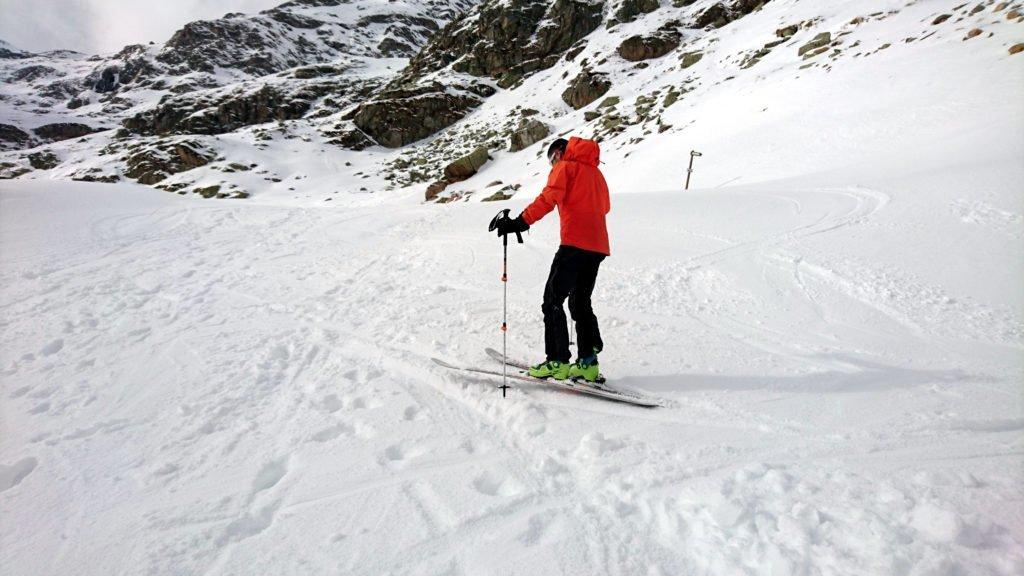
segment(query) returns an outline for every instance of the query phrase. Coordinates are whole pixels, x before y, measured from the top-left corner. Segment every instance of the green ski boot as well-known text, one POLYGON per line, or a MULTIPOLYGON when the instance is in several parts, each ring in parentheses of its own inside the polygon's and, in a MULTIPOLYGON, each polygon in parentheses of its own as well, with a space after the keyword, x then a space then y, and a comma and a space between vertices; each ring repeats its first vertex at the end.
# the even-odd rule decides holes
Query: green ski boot
POLYGON ((600 376, 599 371, 599 365, 595 354, 585 358, 581 358, 570 366, 568 376, 573 379, 578 378, 590 382, 594 382, 598 381, 600 376))
POLYGON ((557 380, 564 380, 569 377, 570 365, 566 363, 555 361, 547 361, 532 367, 528 370, 528 374, 533 377, 540 378, 546 378, 551 377, 557 380))

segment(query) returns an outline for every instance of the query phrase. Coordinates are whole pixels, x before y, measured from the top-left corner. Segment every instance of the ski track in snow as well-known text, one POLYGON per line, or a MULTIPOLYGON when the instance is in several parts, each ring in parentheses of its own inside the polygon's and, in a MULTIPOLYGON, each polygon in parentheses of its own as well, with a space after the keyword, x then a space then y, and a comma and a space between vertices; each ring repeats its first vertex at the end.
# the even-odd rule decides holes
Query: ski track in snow
MULTIPOLYGON (((744 189, 686 196, 638 195, 616 199, 619 229, 643 220, 643 245, 621 233, 618 252, 604 264, 595 300, 609 345, 601 359, 615 382, 665 397, 670 405, 652 411, 520 384, 503 400, 494 379, 456 374, 432 366, 430 355, 486 364, 483 347, 500 341, 500 245, 482 238, 488 205, 326 209, 183 201, 143 190, 101 186, 101 202, 81 204, 76 183, 48 191, 59 213, 35 212, 39 188, 4 186, 3 331, 4 442, 0 468, 3 561, 21 573, 64 573, 86 565, 91 573, 242 573, 251 571, 359 573, 778 574, 1011 574, 1022 569, 1020 473, 1024 420, 1012 403, 1019 390, 1021 334, 1017 317, 969 302, 947 302, 942 289, 841 254, 858 243, 859 228, 884 235, 889 193, 868 189, 744 189), (696 204, 715 228, 684 219, 696 204), (744 223, 747 210, 767 211, 772 216, 744 223)), ((539 298, 554 241, 553 228, 537 227, 525 247, 510 247, 510 351, 541 350, 539 298)))

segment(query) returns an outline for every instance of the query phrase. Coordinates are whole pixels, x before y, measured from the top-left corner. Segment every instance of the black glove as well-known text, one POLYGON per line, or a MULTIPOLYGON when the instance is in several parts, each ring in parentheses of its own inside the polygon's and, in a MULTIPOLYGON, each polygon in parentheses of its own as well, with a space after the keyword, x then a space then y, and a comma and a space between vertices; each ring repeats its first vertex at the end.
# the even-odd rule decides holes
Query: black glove
POLYGON ((510 234, 519 234, 528 230, 530 228, 521 215, 514 219, 511 219, 506 217, 501 219, 496 222, 496 228, 498 236, 501 237, 510 234))

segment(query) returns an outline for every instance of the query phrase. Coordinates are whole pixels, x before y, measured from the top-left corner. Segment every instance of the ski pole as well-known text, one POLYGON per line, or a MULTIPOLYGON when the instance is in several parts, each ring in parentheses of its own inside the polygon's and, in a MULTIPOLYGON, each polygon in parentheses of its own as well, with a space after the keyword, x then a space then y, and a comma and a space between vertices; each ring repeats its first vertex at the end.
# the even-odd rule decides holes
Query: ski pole
MULTIPOLYGON (((503 315, 501 328, 503 340, 502 357, 503 355, 503 386, 502 384, 503 395, 508 388, 507 381, 507 270, 507 256, 508 234, 502 235, 503 241, 503 263, 501 280, 503 284, 503 315)), ((500 221, 509 219, 508 215, 510 211, 509 209, 503 209, 491 220, 488 230, 492 231, 496 230, 500 221)), ((516 232, 517 239, 519 243, 523 243, 522 237, 520 233, 516 232)))

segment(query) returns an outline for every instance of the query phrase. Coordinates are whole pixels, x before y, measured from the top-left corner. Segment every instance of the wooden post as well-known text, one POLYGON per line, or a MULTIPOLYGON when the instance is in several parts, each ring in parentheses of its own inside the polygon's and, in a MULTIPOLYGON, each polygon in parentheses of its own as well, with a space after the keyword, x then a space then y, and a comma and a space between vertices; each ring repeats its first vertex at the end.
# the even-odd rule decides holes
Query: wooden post
POLYGON ((693 165, 694 157, 702 156, 702 153, 692 150, 691 150, 690 154, 690 158, 685 187, 686 191, 689 188, 690 178, 693 171, 693 165))

